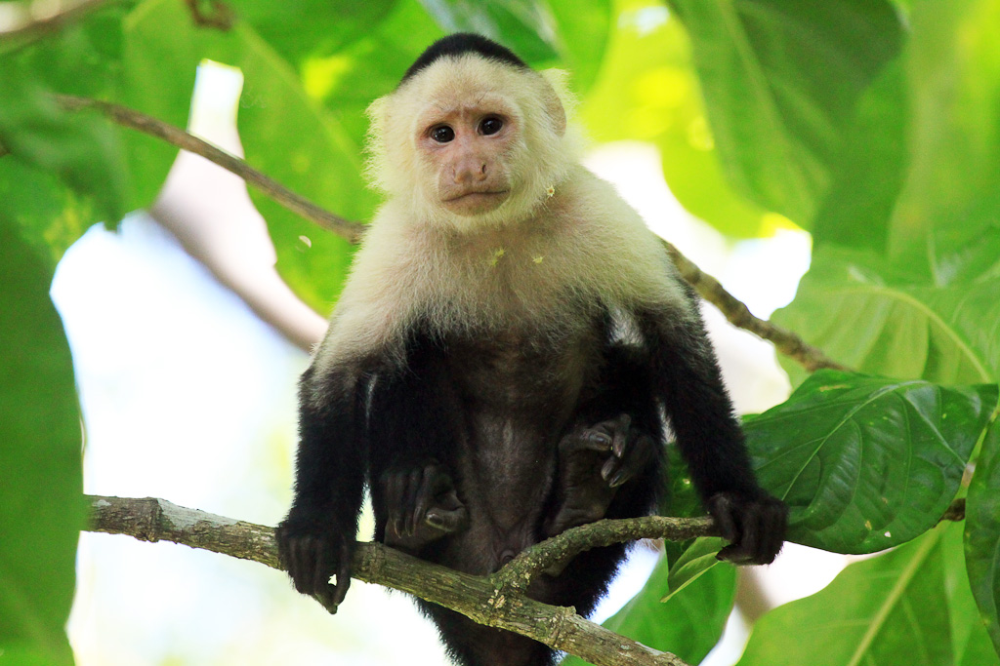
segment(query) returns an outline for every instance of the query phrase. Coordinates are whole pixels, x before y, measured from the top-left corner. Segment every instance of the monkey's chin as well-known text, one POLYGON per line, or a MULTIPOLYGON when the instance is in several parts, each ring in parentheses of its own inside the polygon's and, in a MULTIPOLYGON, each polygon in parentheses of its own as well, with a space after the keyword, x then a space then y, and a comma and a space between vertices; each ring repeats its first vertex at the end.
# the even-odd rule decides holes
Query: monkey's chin
POLYGON ((463 195, 442 201, 443 206, 454 214, 466 217, 481 215, 492 212, 501 206, 510 197, 510 190, 497 192, 476 192, 463 195))

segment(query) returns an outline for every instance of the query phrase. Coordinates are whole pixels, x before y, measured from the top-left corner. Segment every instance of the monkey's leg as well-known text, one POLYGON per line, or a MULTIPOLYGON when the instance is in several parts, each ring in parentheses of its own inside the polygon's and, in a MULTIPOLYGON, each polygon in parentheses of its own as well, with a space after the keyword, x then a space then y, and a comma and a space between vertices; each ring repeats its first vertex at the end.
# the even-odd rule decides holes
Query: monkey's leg
POLYGON ((440 465, 432 462, 412 469, 392 469, 385 472, 380 478, 387 516, 384 539, 386 545, 415 553, 427 544, 465 529, 468 524, 468 513, 463 503, 458 499, 452 479, 440 465))

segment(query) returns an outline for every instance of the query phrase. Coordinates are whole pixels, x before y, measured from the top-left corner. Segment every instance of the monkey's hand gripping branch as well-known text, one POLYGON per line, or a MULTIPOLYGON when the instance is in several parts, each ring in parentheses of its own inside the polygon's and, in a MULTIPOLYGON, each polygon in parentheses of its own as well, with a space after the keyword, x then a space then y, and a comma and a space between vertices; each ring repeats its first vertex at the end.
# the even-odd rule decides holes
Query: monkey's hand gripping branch
MULTIPOLYGON (((687 666, 673 654, 660 652, 608 630, 576 614, 573 608, 550 606, 524 596, 529 583, 548 568, 568 560, 583 550, 641 538, 687 539, 715 534, 710 518, 687 519, 650 517, 624 520, 606 520, 574 528, 525 551, 500 572, 488 577, 473 576, 422 561, 376 543, 359 543, 353 560, 353 578, 397 589, 463 614, 481 624, 514 632, 579 657, 597 666, 687 666)), ((278 553, 273 528, 181 507, 161 499, 87 496, 90 507, 89 531, 129 535, 144 541, 169 541, 256 562, 278 569, 278 553)))

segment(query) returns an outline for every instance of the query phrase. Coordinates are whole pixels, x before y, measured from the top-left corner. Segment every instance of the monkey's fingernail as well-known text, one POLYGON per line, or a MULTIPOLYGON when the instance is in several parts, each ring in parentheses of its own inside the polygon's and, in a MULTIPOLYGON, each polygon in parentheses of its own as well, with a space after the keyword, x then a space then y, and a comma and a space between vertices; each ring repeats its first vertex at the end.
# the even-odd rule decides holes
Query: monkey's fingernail
POLYGON ((601 471, 601 478, 608 482, 610 475, 614 472, 616 465, 617 461, 615 458, 611 458, 603 464, 601 471))
POLYGON ((627 479, 624 470, 621 470, 613 476, 608 482, 609 486, 613 488, 617 487, 623 484, 627 479))
POLYGON ((597 431, 587 431, 583 437, 590 443, 604 447, 607 447, 611 445, 612 441, 611 437, 604 433, 597 431))
POLYGON ((429 525, 436 528, 444 528, 444 523, 443 518, 439 515, 435 513, 428 513, 425 518, 425 522, 429 525))

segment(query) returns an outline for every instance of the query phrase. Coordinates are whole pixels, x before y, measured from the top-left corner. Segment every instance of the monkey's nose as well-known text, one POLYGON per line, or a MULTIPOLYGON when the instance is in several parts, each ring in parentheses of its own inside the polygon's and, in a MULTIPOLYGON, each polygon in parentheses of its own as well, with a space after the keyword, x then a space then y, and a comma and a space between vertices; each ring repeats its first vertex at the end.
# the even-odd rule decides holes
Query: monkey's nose
POLYGON ((488 170, 486 162, 479 160, 468 159, 463 161, 456 165, 454 173, 454 179, 457 184, 472 182, 480 182, 485 180, 488 174, 488 170))

